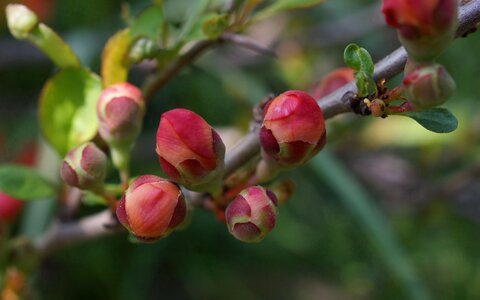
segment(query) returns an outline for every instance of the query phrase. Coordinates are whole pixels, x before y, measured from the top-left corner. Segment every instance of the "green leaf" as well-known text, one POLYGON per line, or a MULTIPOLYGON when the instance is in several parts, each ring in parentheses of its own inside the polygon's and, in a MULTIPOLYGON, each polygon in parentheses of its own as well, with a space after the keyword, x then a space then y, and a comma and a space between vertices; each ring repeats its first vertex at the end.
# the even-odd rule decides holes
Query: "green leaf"
POLYGON ((214 39, 219 37, 229 26, 228 21, 228 17, 225 15, 220 15, 216 13, 208 13, 208 14, 201 16, 194 25, 191 30, 183 39, 184 42, 188 42, 193 41, 207 39, 214 39))
POLYGON ((257 20, 272 16, 272 15, 288 10, 295 9, 308 8, 319 4, 325 1, 323 0, 276 0, 278 1, 273 1, 273 3, 265 8, 261 10, 255 15, 255 19, 257 20))
POLYGON ((119 31, 108 40, 102 52, 102 64, 101 71, 103 82, 103 86, 107 87, 115 83, 127 81, 129 65, 127 55, 129 52, 132 41, 129 29, 125 29, 120 31, 119 31))
POLYGON ((152 5, 141 12, 138 16, 133 22, 130 28, 130 34, 132 38, 143 37, 147 37, 154 41, 158 41, 163 31, 164 27, 165 20, 163 10, 161 6, 157 5, 152 5))
POLYGON ((0 191, 20 200, 32 200, 56 196, 56 190, 53 184, 44 179, 44 178, 33 169, 20 165, 9 164, 9 165, 0 165, 0 191))
POLYGON ((362 48, 355 44, 350 44, 345 48, 344 55, 344 60, 346 65, 354 70, 354 75, 356 82, 359 97, 364 97, 375 93, 377 90, 376 84, 373 78, 374 68, 374 64, 372 59, 370 55, 366 49, 362 48))
POLYGON ((104 198, 92 192, 87 191, 83 194, 82 201, 83 203, 88 206, 100 206, 98 205, 106 206, 106 202, 104 198))
POLYGON ((351 68, 356 71, 360 71, 365 73, 368 75, 373 77, 374 69, 374 64, 372 59, 370 55, 366 49, 362 48, 355 44, 349 44, 345 49, 344 54, 344 58, 345 64, 351 68))
POLYGON ((400 114, 412 118, 425 128, 430 131, 438 133, 448 133, 454 131, 458 126, 458 121, 454 115, 446 108, 432 108, 427 110, 419 111, 413 111, 400 114))
POLYGON ((177 42, 180 43, 190 41, 187 37, 191 36, 193 32, 199 29, 202 25, 201 21, 203 13, 205 12, 209 4, 209 0, 197 0, 192 2, 190 6, 190 10, 187 17, 177 38, 177 42))
POLYGON ((221 34, 222 35, 229 25, 228 20, 228 16, 226 15, 219 15, 215 14, 215 15, 210 16, 205 20, 204 21, 201 28, 204 35, 209 38, 212 39, 218 38, 221 34))
POLYGON ((358 71, 360 72, 354 72, 354 77, 356 81, 357 90, 357 94, 361 97, 364 97, 375 93, 376 91, 376 85, 374 81, 371 76, 370 76, 364 72, 358 71))
POLYGON ((42 133, 47 141, 58 153, 62 157, 72 148, 77 146, 92 139, 96 134, 98 127, 96 112, 96 104, 102 89, 101 79, 95 74, 83 68, 69 68, 61 71, 49 80, 48 80, 43 88, 40 98, 39 111, 39 120, 42 133))

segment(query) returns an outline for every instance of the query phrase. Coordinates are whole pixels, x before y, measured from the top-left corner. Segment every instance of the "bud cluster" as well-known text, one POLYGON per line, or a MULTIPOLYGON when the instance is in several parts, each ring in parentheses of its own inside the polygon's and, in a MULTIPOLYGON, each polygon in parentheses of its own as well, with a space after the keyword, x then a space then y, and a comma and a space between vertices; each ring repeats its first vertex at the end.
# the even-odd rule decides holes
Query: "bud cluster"
POLYGON ((407 99, 412 103, 414 108, 420 110, 443 104, 452 95, 455 88, 455 83, 444 67, 434 62, 435 58, 450 45, 453 40, 458 23, 458 0, 429 0, 421 1, 399 0, 384 0, 382 10, 388 24, 397 29, 399 39, 407 51, 409 58, 406 68, 402 88, 406 91, 407 99))
MULTIPOLYGON (((187 213, 187 203, 177 183, 192 190, 211 193, 213 197, 221 197, 225 150, 225 146, 217 132, 201 117, 190 110, 178 108, 165 112, 161 116, 156 137, 156 150, 161 168, 171 181, 152 175, 142 175, 131 182, 119 202, 114 207, 119 221, 137 240, 148 242, 164 237, 184 223, 187 213)), ((303 164, 316 154, 325 144, 325 126, 322 113, 316 101, 306 93, 299 91, 288 91, 267 103, 264 109, 264 118, 260 134, 260 139, 264 161, 280 169, 287 169, 303 164)), ((145 108, 141 93, 137 88, 127 83, 119 83, 106 88, 101 94, 97 106, 100 136, 106 141, 110 148, 114 165, 116 160, 115 152, 118 148, 128 150, 141 129, 141 123, 145 108)), ((225 217, 228 229, 237 239, 247 242, 259 242, 274 228, 277 212, 277 198, 272 192, 258 185, 244 190, 225 209, 225 217)), ((90 142, 71 150, 64 159, 61 169, 61 176, 66 183, 72 186, 97 192, 106 193, 103 188, 106 172, 106 156, 94 143, 90 142)), ((223 209, 223 204, 218 208, 223 209)))

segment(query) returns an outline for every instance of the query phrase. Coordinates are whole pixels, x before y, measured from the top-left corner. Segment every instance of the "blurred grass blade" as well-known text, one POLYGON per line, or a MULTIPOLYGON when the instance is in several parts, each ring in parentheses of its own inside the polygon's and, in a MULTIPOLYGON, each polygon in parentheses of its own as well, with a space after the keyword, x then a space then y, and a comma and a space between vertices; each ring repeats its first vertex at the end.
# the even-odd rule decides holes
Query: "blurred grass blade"
POLYGON ((332 190, 343 204, 347 207, 363 228, 366 235, 375 246, 388 269, 404 287, 408 295, 408 299, 422 300, 430 298, 426 290, 420 281, 412 264, 404 252, 395 238, 394 233, 388 221, 375 204, 371 197, 353 176, 351 176, 348 172, 328 150, 324 150, 312 160, 311 166, 316 175, 322 179, 332 190))

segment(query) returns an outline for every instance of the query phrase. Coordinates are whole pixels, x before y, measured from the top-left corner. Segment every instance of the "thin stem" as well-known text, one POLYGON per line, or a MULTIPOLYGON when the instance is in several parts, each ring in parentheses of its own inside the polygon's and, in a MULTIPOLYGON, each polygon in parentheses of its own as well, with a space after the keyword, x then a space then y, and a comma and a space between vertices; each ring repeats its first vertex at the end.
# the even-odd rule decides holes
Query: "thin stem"
POLYGON ((277 57, 277 54, 271 49, 262 45, 261 45, 255 40, 247 36, 243 35, 236 34, 231 32, 226 32, 221 36, 221 40, 227 41, 237 45, 261 54, 268 56, 277 57))
POLYGON ((396 106, 391 106, 387 107, 387 114, 391 115, 400 114, 405 112, 414 111, 416 110, 412 103, 410 102, 405 102, 400 105, 396 106))
POLYGON ((166 66, 164 70, 158 74, 156 74, 151 77, 147 79, 142 89, 145 99, 151 99, 153 95, 167 83, 177 72, 190 63, 194 60, 202 53, 217 42, 216 40, 203 40, 198 42, 193 46, 184 54, 176 60, 170 64, 166 66))

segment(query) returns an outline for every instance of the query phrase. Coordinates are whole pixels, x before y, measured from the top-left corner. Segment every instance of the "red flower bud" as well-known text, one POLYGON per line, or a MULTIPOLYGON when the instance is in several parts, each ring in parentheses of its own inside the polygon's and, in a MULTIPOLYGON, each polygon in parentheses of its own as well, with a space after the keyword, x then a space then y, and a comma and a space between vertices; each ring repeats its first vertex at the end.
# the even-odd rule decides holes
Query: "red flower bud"
POLYGON ((443 66, 439 64, 434 63, 426 65, 423 65, 415 69, 403 79, 403 84, 406 88, 407 99, 412 102, 416 108, 423 109, 440 105, 447 101, 453 93, 456 87, 454 79, 449 74, 443 66))
POLYGON ((114 84, 102 91, 97 104, 97 114, 99 121, 99 132, 101 137, 111 145, 125 145, 130 146, 138 135, 141 129, 142 121, 145 111, 145 106, 141 90, 126 82, 114 84))
POLYGON ((424 0, 420 1, 412 0, 384 0, 382 10, 387 23, 398 30, 399 36, 402 43, 411 57, 419 61, 431 60, 443 51, 453 39, 458 19, 458 7, 457 0, 424 0))
POLYGON ((187 211, 186 201, 178 186, 169 181, 154 175, 145 175, 137 178, 131 183, 124 196, 118 203, 116 214, 120 222, 138 239, 142 241, 153 241, 162 238, 184 222, 187 211))
POLYGON ((16 217, 20 212, 24 204, 24 202, 16 199, 4 193, 0 192, 0 223, 2 223, 2 221, 10 221, 16 217))
POLYGON ((264 109, 264 119, 260 133, 260 139, 263 157, 266 161, 273 162, 279 166, 289 168, 298 166, 306 162, 322 149, 326 141, 326 135, 324 119, 320 108, 314 99, 306 93, 301 91, 287 91, 269 102, 264 109))
POLYGON ((311 94, 313 98, 318 99, 323 97, 329 94, 348 83, 353 80, 354 80, 353 69, 344 67, 345 68, 339 68, 334 70, 325 76, 320 79, 315 85, 311 94))
POLYGON ((60 172, 62 178, 68 185, 82 189, 94 190, 102 187, 106 175, 107 157, 94 143, 90 142, 73 149, 68 153, 62 163, 60 172))
POLYGON ((225 212, 225 216, 228 229, 232 235, 239 240, 246 242, 259 242, 274 228, 277 214, 277 198, 272 192, 260 186, 250 187, 242 191, 228 206, 225 212))
POLYGON ((220 137, 203 118, 193 112, 186 109, 175 109, 164 113, 161 117, 156 137, 156 151, 159 157, 160 163, 163 170, 170 178, 187 187, 199 191, 209 191, 208 186, 213 183, 217 182, 223 170, 224 164, 225 147, 220 137))

